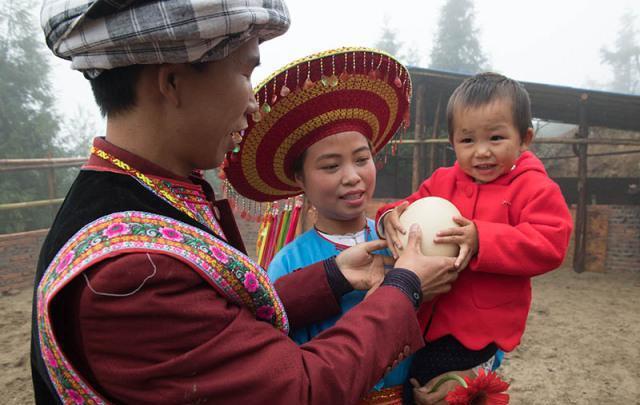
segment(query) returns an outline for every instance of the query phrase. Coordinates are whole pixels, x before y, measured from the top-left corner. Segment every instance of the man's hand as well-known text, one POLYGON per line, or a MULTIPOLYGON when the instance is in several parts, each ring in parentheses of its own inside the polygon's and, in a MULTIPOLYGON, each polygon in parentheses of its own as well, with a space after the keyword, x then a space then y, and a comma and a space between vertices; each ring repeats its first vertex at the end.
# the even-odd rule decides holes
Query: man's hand
POLYGON ((448 257, 430 256, 424 256, 421 251, 421 231, 419 225, 414 224, 410 227, 407 247, 402 251, 400 256, 396 262, 395 267, 408 269, 416 274, 419 278, 421 282, 421 288, 423 295, 423 301, 429 301, 438 295, 449 291, 458 274, 454 266, 454 258, 448 257))
POLYGON ((476 374, 471 370, 462 371, 448 372, 434 378, 421 387, 418 382, 418 381, 412 378, 410 382, 414 388, 413 391, 415 403, 419 405, 446 405, 445 397, 450 391, 455 389, 460 384, 455 381, 446 381, 439 387, 437 391, 430 393, 435 384, 443 377, 447 374, 453 373, 457 374, 463 378, 467 376, 474 378, 476 374))
POLYGON ((400 238, 400 234, 404 234, 407 232, 400 223, 399 218, 409 205, 409 202, 405 201, 392 210, 384 215, 383 220, 383 224, 384 234, 394 258, 397 259, 402 249, 402 244, 400 238))
POLYGON ((377 289, 382 283, 384 281, 384 277, 389 270, 393 268, 395 261, 396 260, 392 257, 384 255, 381 255, 381 256, 383 260, 384 272, 383 276, 376 285, 372 286, 367 292, 365 296, 365 299, 370 295, 377 290, 377 289))
POLYGON ((374 251, 386 248, 387 244, 385 240, 375 240, 356 245, 341 252, 336 258, 336 264, 347 280, 355 290, 368 290, 379 285, 384 278, 385 273, 384 268, 384 259, 382 255, 373 254, 374 251))
POLYGON ((461 227, 450 228, 437 232, 433 242, 438 243, 452 243, 460 246, 459 254, 455 262, 456 269, 463 270, 472 258, 478 251, 478 234, 476 226, 472 221, 461 216, 456 216, 452 219, 461 227))

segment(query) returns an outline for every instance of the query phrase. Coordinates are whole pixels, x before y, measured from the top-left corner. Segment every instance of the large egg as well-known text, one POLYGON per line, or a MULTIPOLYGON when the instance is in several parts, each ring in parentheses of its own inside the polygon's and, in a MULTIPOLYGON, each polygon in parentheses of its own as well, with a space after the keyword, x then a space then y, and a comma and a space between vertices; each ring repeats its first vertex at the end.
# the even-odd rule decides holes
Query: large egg
POLYGON ((409 229, 412 224, 416 223, 421 226, 422 233, 422 237, 421 241, 423 254, 427 256, 440 256, 457 257, 460 247, 456 244, 451 244, 433 243, 436 232, 446 229, 459 226, 451 218, 461 213, 452 203, 445 199, 438 197, 426 197, 421 199, 417 200, 407 207, 400 217, 400 222, 407 232, 400 236, 403 246, 406 247, 408 240, 409 229))

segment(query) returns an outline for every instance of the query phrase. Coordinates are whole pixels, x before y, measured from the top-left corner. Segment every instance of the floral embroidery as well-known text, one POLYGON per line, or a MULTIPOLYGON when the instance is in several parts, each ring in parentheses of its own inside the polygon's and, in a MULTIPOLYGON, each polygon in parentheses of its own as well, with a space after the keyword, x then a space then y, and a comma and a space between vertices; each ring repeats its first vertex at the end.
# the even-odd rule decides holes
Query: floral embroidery
POLYGON ((115 223, 111 225, 104 231, 104 235, 110 238, 113 237, 121 235, 125 235, 129 233, 130 229, 128 225, 123 223, 115 223))
POLYGON ((74 404, 80 405, 84 403, 83 397, 77 392, 75 390, 71 389, 67 389, 67 393, 68 397, 72 400, 74 404))
POLYGON ((244 282, 243 284, 248 292, 253 293, 258 289, 258 281, 254 274, 252 273, 246 273, 245 275, 244 282))
POLYGON ((45 348, 43 348, 43 356, 47 363, 48 364, 53 367, 57 367, 58 365, 53 354, 49 349, 45 348))
POLYGON ((65 255, 56 267, 56 272, 60 272, 66 268, 66 266, 68 266, 75 256, 75 252, 73 250, 71 251, 65 255))
POLYGON ((163 227, 159 231, 164 237, 173 241, 182 242, 183 238, 182 234, 178 232, 171 228, 167 228, 163 227))
POLYGON ((106 403, 75 370, 60 349, 53 333, 48 309, 52 300, 61 289, 84 270, 103 259, 118 253, 143 252, 152 252, 172 255, 185 261, 219 292, 233 302, 250 310, 257 319, 269 322, 286 334, 288 330, 288 322, 283 306, 265 272, 249 258, 224 242, 197 228, 164 216, 144 212, 130 211, 107 215, 87 225, 66 243, 51 262, 38 286, 37 295, 37 321, 42 353, 51 380, 63 403, 80 403, 101 404, 106 403))
POLYGON ((261 319, 268 320, 272 319, 275 311, 273 307, 271 306, 266 305, 259 307, 256 311, 256 316, 261 319))
POLYGON ((225 264, 229 263, 228 262, 228 256, 219 249, 218 249, 214 247, 211 249, 214 256, 217 259, 221 262, 225 264))

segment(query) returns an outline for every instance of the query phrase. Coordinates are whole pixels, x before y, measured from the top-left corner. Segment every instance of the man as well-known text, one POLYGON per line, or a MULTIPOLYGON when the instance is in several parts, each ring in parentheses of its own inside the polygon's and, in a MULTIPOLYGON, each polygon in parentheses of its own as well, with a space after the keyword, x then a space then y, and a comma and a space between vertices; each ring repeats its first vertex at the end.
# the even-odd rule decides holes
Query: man
POLYGON ((107 119, 106 137, 94 140, 91 157, 72 186, 43 246, 36 278, 32 340, 32 370, 37 403, 353 403, 373 386, 388 368, 423 345, 414 309, 420 301, 446 291, 455 277, 452 259, 425 257, 419 254, 419 232, 413 229, 410 246, 370 297, 317 339, 299 347, 285 335, 290 327, 325 318, 339 311, 338 298, 353 288, 367 290, 380 284, 382 263, 369 253, 384 246, 384 242, 371 242, 348 250, 333 258, 281 279, 274 287, 246 255, 227 202, 216 200, 197 170, 215 168, 234 145, 234 134, 247 126, 246 116, 258 108, 251 89, 250 75, 259 61, 258 43, 284 33, 290 23, 285 5, 278 1, 64 1, 45 2, 41 13, 48 44, 57 55, 67 58, 90 79, 96 100, 107 119))

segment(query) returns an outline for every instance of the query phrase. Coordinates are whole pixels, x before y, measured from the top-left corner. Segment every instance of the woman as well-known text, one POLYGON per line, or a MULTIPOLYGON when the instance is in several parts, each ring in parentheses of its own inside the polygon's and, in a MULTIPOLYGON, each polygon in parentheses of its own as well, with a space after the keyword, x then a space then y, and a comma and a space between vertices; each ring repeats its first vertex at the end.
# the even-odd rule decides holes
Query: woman
MULTIPOLYGON (((382 149, 403 123, 407 124, 411 86, 407 69, 389 55, 371 49, 353 48, 326 52, 297 61, 276 72, 255 90, 261 109, 247 129, 239 150, 227 161, 226 176, 235 190, 248 198, 259 201, 271 201, 304 193, 317 214, 314 227, 301 235, 278 252, 269 266, 269 276, 273 281, 311 263, 337 255, 341 250, 362 242, 378 239, 373 220, 366 218, 365 211, 375 189, 376 171, 373 156, 382 149)), ((403 353, 369 395, 363 399, 363 403, 400 403, 402 396, 402 385, 408 377, 408 353, 403 353)), ((341 297, 341 313, 323 321, 292 330, 290 336, 299 344, 304 344, 324 330, 334 325, 341 316, 365 298, 365 292, 353 291, 341 297)))

